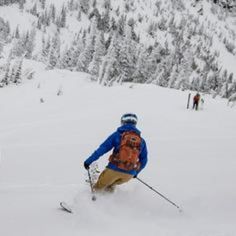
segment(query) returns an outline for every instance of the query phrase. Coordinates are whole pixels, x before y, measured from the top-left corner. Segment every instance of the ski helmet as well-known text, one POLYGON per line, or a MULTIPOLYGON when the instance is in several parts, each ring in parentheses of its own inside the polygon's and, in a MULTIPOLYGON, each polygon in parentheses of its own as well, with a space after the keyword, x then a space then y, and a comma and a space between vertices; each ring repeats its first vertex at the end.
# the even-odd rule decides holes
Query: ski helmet
POLYGON ((137 118, 136 114, 131 113, 127 113, 123 115, 122 115, 121 119, 121 123, 122 125, 127 124, 129 124, 136 125, 137 123, 138 118, 137 118))

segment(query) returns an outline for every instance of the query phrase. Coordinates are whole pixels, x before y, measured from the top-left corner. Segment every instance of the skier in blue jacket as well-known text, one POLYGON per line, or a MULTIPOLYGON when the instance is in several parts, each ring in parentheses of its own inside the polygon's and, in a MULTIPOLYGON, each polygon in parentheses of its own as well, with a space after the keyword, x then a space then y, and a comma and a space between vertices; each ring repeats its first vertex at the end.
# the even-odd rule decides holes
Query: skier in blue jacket
POLYGON ((112 151, 108 164, 105 169, 100 175, 97 181, 93 187, 95 191, 106 191, 113 192, 116 185, 122 184, 137 176, 146 165, 147 161, 147 149, 145 141, 140 135, 142 133, 136 128, 137 120, 137 115, 130 113, 124 114, 121 118, 121 126, 102 143, 99 147, 89 158, 85 160, 84 165, 85 169, 89 169, 90 164, 99 159, 103 155, 111 150, 112 151))

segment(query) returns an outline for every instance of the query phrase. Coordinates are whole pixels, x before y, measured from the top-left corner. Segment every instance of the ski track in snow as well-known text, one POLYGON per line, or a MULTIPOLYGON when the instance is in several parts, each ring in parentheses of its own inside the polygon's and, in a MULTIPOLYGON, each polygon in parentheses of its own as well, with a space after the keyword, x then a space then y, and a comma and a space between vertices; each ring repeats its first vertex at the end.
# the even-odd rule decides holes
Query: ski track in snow
MULTIPOLYGON (((69 235, 123 235, 196 236, 236 236, 235 220, 236 216, 236 206, 234 202, 236 197, 235 182, 236 173, 235 146, 236 137, 235 108, 227 107, 225 99, 213 99, 206 94, 204 109, 197 112, 186 108, 188 91, 184 92, 162 88, 151 85, 127 85, 104 88, 88 81, 86 74, 63 71, 42 71, 37 72, 36 79, 15 87, 0 89, 0 108, 1 112, 0 123, 0 235, 9 236, 15 235, 20 236, 32 235, 36 236, 69 235), (83 168, 83 162, 108 135, 118 127, 120 115, 129 111, 137 113, 139 118, 139 126, 148 145, 149 155, 149 163, 139 177, 184 209, 183 213, 137 181, 133 180, 127 184, 118 187, 114 195, 99 195, 96 202, 91 201, 90 188, 85 182, 86 172, 83 168), (59 209, 59 204, 62 200, 73 206, 75 214, 67 214, 59 209), (59 86, 63 91, 63 96, 56 96, 59 86), (45 98, 45 103, 40 103, 40 97, 45 98), (41 88, 36 87, 40 82, 41 88)), ((99 169, 103 169, 107 160, 107 155, 99 159, 99 169)))

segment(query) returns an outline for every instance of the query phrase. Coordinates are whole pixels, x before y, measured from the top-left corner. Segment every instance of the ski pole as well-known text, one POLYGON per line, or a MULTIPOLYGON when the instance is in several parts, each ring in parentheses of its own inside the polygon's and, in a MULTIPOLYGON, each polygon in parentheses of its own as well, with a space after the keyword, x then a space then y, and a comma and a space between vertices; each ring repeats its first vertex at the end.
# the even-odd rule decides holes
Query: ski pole
POLYGON ((140 178, 136 177, 137 180, 146 186, 159 195, 174 206, 178 208, 179 212, 182 212, 182 209, 176 204, 170 200, 162 194, 146 183, 142 180, 140 178))
POLYGON ((189 93, 188 96, 187 109, 189 109, 189 105, 190 101, 191 93, 189 93))
POLYGON ((95 192, 92 185, 91 175, 89 169, 87 169, 88 173, 89 181, 91 189, 92 199, 94 202, 96 199, 95 192))

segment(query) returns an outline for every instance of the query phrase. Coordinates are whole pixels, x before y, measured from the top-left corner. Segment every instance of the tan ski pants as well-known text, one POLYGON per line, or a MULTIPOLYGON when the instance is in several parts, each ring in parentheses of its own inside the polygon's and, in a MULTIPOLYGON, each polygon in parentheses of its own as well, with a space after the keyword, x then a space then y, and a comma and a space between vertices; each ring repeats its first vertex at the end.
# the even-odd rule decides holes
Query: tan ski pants
POLYGON ((129 180, 133 178, 133 176, 132 175, 116 171, 106 168, 100 175, 97 182, 96 183, 93 187, 95 191, 102 191, 113 192, 115 188, 116 185, 119 185, 129 181, 129 180))

